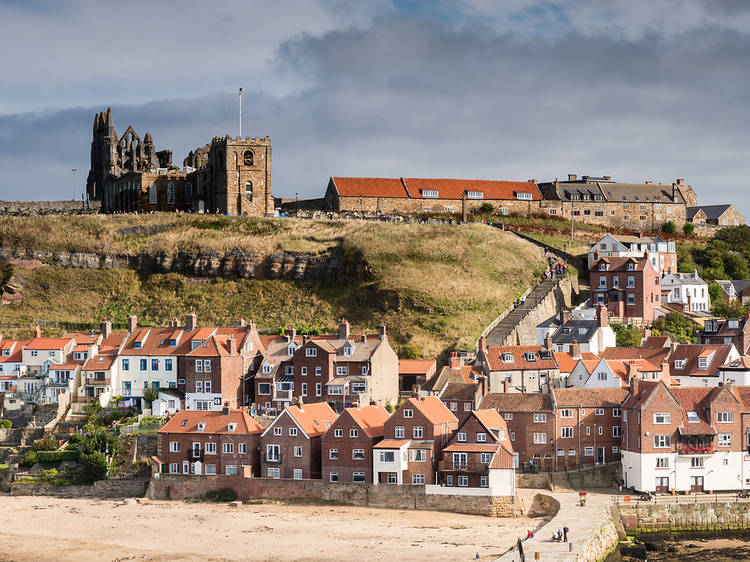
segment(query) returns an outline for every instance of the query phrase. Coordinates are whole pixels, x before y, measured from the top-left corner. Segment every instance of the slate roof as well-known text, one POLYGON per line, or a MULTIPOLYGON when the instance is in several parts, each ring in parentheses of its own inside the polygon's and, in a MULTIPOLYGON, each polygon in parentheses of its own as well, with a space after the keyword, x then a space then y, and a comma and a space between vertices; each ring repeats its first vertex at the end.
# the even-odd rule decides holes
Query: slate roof
POLYGON ((733 206, 730 204, 724 204, 720 205, 708 205, 692 207, 688 207, 688 217, 690 218, 694 217, 698 210, 702 210, 705 215, 707 220, 715 219, 719 219, 726 211, 733 206), (691 212, 693 213, 691 217, 691 212))
POLYGON ((558 327, 551 336, 551 340, 553 344, 569 344, 574 342, 583 343, 589 343, 593 338, 598 328, 598 320, 571 319, 566 323, 558 327))

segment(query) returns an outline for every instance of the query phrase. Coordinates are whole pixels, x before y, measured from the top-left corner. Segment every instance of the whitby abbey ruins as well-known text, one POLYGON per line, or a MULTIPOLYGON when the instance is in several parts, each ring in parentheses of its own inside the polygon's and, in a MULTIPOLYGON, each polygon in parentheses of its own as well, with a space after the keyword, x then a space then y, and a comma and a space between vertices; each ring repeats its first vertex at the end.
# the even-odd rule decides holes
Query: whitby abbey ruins
POLYGON ((142 139, 130 126, 120 138, 115 131, 111 110, 95 115, 91 148, 91 166, 87 181, 87 192, 89 200, 100 201, 102 212, 140 212, 163 211, 217 212, 222 214, 263 216, 274 212, 271 190, 271 149, 270 138, 214 137, 211 142, 190 152, 183 162, 182 168, 173 165, 171 150, 156 151, 150 132, 142 139))

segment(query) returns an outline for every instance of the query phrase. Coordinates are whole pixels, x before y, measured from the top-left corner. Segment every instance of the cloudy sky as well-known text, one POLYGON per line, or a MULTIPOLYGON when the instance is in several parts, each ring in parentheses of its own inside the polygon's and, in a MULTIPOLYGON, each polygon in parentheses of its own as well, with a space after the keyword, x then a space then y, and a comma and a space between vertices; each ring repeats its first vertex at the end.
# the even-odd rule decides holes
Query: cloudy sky
POLYGON ((737 0, 385 0, 371 2, 351 0, 204 1, 0 0, 0 49, 3 54, 0 87, 0 199, 71 198, 73 190, 72 168, 78 168, 78 193, 82 191, 88 166, 93 114, 111 105, 119 134, 131 123, 142 137, 150 130, 158 149, 172 148, 175 162, 216 135, 237 134, 237 87, 244 87, 243 134, 272 137, 273 189, 275 196, 320 196, 330 175, 455 177, 549 180, 571 173, 613 176, 614 180, 670 182, 685 177, 705 204, 732 202, 750 217, 750 110, 750 2, 737 0))

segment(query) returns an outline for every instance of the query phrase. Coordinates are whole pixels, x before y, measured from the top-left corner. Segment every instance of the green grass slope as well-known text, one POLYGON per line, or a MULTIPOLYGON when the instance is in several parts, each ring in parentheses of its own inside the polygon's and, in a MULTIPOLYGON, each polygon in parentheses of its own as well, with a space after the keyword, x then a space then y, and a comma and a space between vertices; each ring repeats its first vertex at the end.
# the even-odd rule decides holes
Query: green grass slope
POLYGON ((123 327, 129 314, 136 314, 143 325, 164 325, 170 318, 195 309, 201 324, 228 324, 238 317, 255 320, 261 333, 277 333, 289 324, 311 333, 333 330, 338 317, 347 317, 357 330, 372 329, 385 322, 396 349, 409 345, 430 357, 455 347, 470 347, 486 325, 537 279, 545 264, 540 249, 508 233, 479 224, 464 225, 393 225, 374 222, 236 218, 163 214, 142 216, 10 217, 0 218, 0 246, 59 251, 83 251, 120 254, 247 250, 266 255, 279 250, 312 254, 340 253, 345 261, 358 260, 370 269, 372 280, 353 283, 294 282, 262 279, 242 280, 191 278, 175 273, 146 275, 129 269, 83 270, 46 266, 32 270, 14 269, 13 282, 22 286, 23 302, 0 307, 0 326, 30 326, 33 320, 48 320, 50 329, 61 330, 70 325, 94 325, 104 316, 123 327))

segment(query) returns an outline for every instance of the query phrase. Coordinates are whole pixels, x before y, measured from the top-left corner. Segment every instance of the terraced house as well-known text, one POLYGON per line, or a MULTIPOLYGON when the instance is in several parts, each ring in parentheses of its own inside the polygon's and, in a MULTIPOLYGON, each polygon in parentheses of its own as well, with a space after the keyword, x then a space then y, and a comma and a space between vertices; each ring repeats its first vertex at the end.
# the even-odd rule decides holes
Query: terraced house
POLYGON ((339 323, 338 334, 328 336, 299 336, 293 328, 288 329, 285 337, 276 338, 268 343, 259 369, 254 377, 255 405, 266 409, 278 411, 292 404, 294 399, 301 398, 307 403, 327 401, 335 410, 340 411, 355 404, 366 404, 373 402, 383 405, 389 402, 395 404, 399 395, 398 359, 389 342, 385 326, 381 326, 378 334, 351 336, 349 322, 343 320, 339 323))
POLYGON ((488 392, 518 392, 522 393, 537 392, 548 392, 551 386, 559 386, 559 368, 551 350, 539 345, 515 346, 486 346, 484 338, 480 338, 479 351, 476 361, 476 365, 481 367, 484 374, 488 379, 488 392))

